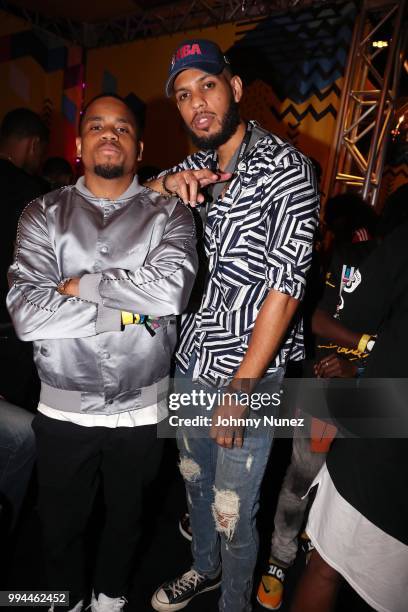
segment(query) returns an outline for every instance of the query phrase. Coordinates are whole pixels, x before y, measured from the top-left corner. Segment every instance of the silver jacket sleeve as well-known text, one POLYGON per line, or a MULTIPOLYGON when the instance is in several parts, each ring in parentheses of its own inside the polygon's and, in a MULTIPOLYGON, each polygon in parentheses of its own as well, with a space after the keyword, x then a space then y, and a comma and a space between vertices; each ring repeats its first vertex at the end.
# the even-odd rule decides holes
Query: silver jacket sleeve
POLYGON ((7 305, 17 334, 20 339, 27 341, 39 339, 76 338, 92 336, 96 334, 96 323, 98 311, 97 305, 78 298, 63 296, 56 291, 57 284, 62 280, 46 221, 43 199, 37 199, 27 206, 20 219, 18 228, 14 263, 9 270, 9 281, 10 289, 7 299, 7 305))
POLYGON ((160 317, 182 313, 186 306, 194 283, 198 265, 194 222, 191 213, 184 205, 177 203, 169 217, 159 243, 148 254, 143 265, 135 270, 113 268, 104 270, 102 274, 93 274, 85 275, 81 282, 80 294, 96 301, 101 298, 105 308, 122 310, 160 317), (92 291, 82 289, 95 287, 95 280, 98 284, 97 288, 99 296, 94 295, 92 291))

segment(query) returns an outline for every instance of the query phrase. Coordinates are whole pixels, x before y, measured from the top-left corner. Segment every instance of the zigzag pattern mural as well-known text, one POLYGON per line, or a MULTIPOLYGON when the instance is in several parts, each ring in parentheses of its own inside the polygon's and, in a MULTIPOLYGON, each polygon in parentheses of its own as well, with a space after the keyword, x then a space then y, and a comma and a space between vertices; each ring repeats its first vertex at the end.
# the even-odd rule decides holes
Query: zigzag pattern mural
POLYGON ((380 197, 380 202, 384 202, 387 197, 392 193, 399 187, 404 184, 408 183, 408 178, 407 163, 403 162, 397 166, 393 166, 389 165, 385 167, 382 179, 380 197))
POLYGON ((248 85, 256 79, 260 79, 271 86, 275 94, 281 101, 289 99, 296 104, 302 103, 313 95, 321 95, 321 91, 334 84, 343 74, 351 39, 356 12, 355 3, 312 8, 305 10, 280 14, 257 23, 246 22, 237 27, 237 41, 228 52, 231 61, 239 66, 240 73, 248 85))
POLYGON ((298 111, 295 105, 289 104, 281 113, 277 111, 274 107, 271 107, 271 111, 278 120, 281 120, 290 114, 300 123, 306 116, 310 113, 315 120, 318 121, 323 118, 329 113, 336 119, 337 113, 335 108, 330 104, 324 107, 320 112, 315 108, 313 104, 309 104, 303 112, 298 111))
POLYGON ((393 178, 400 177, 404 177, 407 182, 408 182, 408 172, 406 166, 406 164, 400 166, 395 168, 391 167, 387 167, 386 174, 392 176, 393 178))
POLYGON ((334 133, 341 92, 341 84, 347 60, 357 9, 353 2, 328 5, 279 14, 261 21, 240 23, 237 27, 235 43, 227 52, 233 67, 243 78, 247 92, 244 107, 247 115, 258 119, 268 128, 287 139, 320 162, 324 171, 334 133))

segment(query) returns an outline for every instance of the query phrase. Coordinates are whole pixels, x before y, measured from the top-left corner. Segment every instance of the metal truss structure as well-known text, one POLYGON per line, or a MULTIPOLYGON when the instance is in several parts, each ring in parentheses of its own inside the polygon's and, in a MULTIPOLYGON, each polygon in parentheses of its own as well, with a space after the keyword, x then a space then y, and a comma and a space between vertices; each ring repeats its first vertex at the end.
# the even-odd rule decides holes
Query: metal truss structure
POLYGON ((135 8, 134 14, 100 23, 82 23, 65 18, 53 19, 39 13, 27 10, 9 0, 0 0, 0 8, 28 21, 35 27, 87 48, 93 48, 128 42, 141 38, 175 33, 181 31, 207 27, 235 21, 260 18, 282 11, 327 3, 328 0, 175 0, 171 1, 157 0, 134 0, 135 8))
POLYGON ((358 189, 365 200, 373 206, 377 205, 387 145, 394 118, 404 50, 407 40, 403 25, 404 12, 406 8, 406 0, 387 1, 383 0, 365 1, 356 24, 343 86, 342 97, 336 129, 335 143, 329 168, 331 168, 331 179, 328 191, 331 195, 349 189, 358 189), (386 32, 387 40, 376 40, 386 32))

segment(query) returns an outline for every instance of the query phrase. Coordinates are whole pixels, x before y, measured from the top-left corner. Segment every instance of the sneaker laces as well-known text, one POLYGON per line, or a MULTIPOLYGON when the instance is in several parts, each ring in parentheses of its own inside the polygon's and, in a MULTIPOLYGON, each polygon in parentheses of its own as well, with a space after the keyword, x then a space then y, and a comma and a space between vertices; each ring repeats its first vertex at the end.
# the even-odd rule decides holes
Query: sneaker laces
POLYGON ((191 587, 196 587, 205 577, 199 574, 196 570, 192 569, 184 574, 182 577, 176 580, 171 584, 167 587, 171 590, 173 598, 178 595, 182 595, 184 591, 185 591, 191 587))

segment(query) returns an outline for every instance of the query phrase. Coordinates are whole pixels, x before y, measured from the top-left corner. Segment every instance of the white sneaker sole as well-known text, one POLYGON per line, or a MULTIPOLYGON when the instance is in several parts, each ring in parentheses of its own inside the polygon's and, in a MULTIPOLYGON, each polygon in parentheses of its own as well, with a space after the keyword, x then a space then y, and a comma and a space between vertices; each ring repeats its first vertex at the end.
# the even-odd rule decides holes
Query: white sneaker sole
POLYGON ((262 603, 258 597, 258 595, 256 598, 258 603, 264 608, 270 610, 279 610, 281 607, 282 603, 280 603, 277 607, 273 607, 264 603, 262 603))
POLYGON ((168 604, 157 601, 155 593, 153 596, 151 602, 152 608, 158 612, 176 612, 184 608, 196 597, 204 593, 217 589, 221 583, 221 579, 218 583, 201 591, 197 594, 190 598, 191 599, 186 600, 179 604, 168 604))

